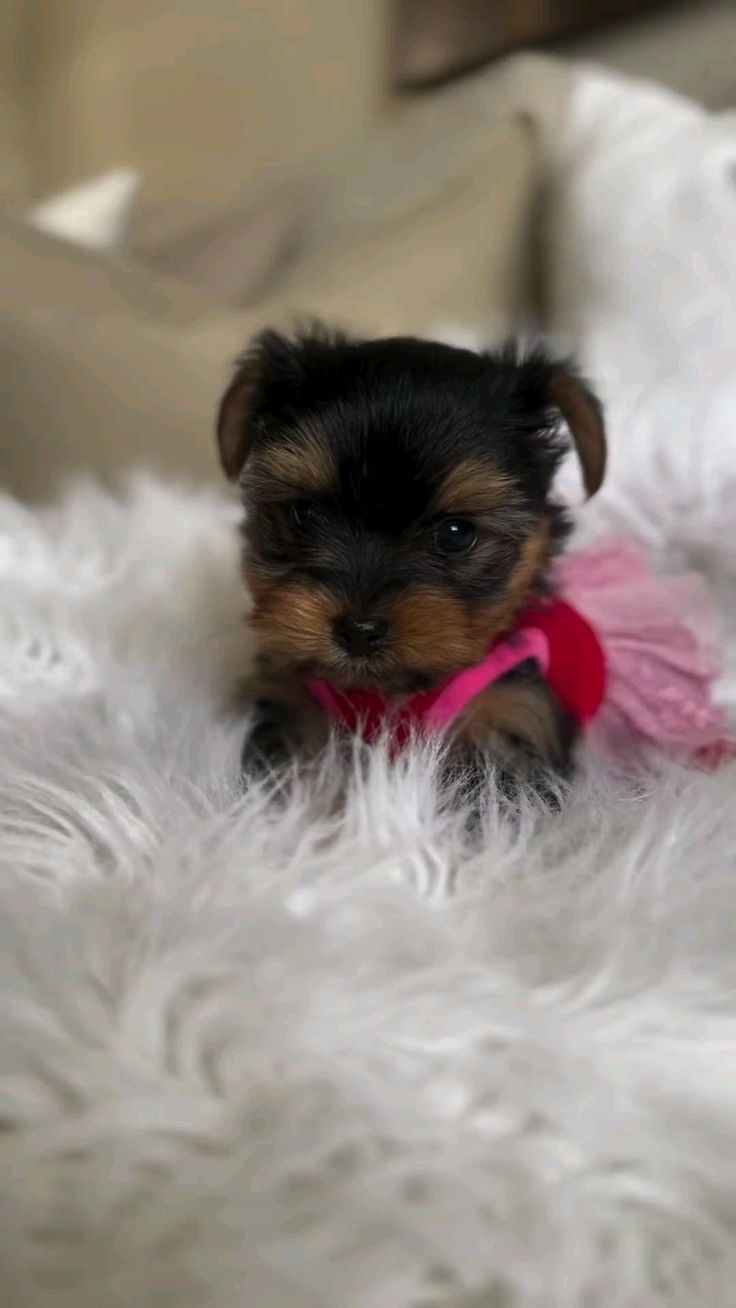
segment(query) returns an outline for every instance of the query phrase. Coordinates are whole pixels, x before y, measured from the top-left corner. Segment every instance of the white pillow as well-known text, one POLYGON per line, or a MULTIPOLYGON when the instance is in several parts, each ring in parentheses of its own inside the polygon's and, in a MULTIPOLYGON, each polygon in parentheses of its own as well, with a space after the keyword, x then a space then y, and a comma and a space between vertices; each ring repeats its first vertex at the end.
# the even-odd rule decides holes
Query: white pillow
POLYGON ((652 545, 703 563, 704 553, 717 563, 716 571, 736 572, 736 115, 715 115, 663 89, 585 66, 574 69, 561 128, 546 134, 541 103, 533 110, 545 147, 548 201, 542 206, 547 283, 547 326, 552 335, 572 344, 607 405, 611 453, 610 472, 600 509, 634 527, 652 545))

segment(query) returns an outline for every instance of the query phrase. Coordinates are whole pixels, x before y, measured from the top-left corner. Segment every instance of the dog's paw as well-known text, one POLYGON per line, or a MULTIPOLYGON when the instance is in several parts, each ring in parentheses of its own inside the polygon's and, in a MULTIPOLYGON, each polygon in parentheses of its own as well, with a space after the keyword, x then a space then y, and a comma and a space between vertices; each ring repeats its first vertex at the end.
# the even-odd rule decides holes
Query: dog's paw
POLYGON ((252 725, 244 740, 241 758, 241 777, 246 786, 254 781, 276 776, 286 769, 293 755, 293 742, 289 733, 287 714, 283 706, 275 702, 262 700, 254 704, 252 725))

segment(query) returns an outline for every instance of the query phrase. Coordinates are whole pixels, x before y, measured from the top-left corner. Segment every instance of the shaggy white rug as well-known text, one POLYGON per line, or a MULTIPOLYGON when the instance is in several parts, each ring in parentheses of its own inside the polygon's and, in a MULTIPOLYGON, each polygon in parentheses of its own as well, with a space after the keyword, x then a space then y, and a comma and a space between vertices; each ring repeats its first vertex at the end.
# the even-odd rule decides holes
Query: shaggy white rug
MULTIPOLYGON (((437 808, 429 758, 412 756, 390 771, 377 753, 353 775, 346 809, 334 808, 335 767, 283 809, 261 792, 240 795, 237 764, 244 723, 222 709, 223 694, 242 665, 244 644, 231 509, 226 500, 141 481, 119 502, 92 487, 73 487, 56 508, 32 512, 6 499, 0 506, 0 862, 3 892, 0 945, 0 1277, 3 1308, 239 1308, 430 1308, 725 1308, 736 1301, 736 768, 706 777, 667 765, 628 786, 587 768, 562 816, 526 810, 516 827, 491 811, 481 847, 468 845, 461 820, 437 808)), ((629 487, 628 472, 656 435, 639 431, 628 460, 616 455, 612 488, 588 528, 616 520, 639 526, 664 558, 680 559, 676 506, 695 533, 684 540, 734 609, 732 484, 663 462, 647 487, 629 487)))

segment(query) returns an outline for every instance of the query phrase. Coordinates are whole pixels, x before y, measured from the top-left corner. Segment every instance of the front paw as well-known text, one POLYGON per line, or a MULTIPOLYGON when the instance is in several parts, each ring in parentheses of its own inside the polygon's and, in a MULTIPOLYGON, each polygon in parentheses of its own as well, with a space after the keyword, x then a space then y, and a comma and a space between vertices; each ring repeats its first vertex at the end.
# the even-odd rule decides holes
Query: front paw
POLYGON ((568 792, 572 771, 572 766, 554 767, 523 750, 504 749, 497 752, 464 752, 449 757, 441 771, 440 784, 445 802, 454 809, 466 812, 470 829, 479 828, 489 807, 497 807, 511 815, 517 814, 526 799, 534 808, 555 812, 561 810, 568 792))
POLYGON ((241 757, 242 771, 245 781, 259 779, 277 774, 287 767, 294 753, 294 743, 289 730, 289 721, 286 709, 281 705, 272 701, 260 700, 253 705, 252 726, 245 739, 241 757))
POLYGON ((521 753, 513 763, 506 759, 499 762, 496 769, 496 784, 503 803, 511 810, 518 811, 525 800, 533 807, 551 812, 559 812, 563 807, 569 792, 573 769, 570 763, 562 767, 555 767, 533 756, 521 753))

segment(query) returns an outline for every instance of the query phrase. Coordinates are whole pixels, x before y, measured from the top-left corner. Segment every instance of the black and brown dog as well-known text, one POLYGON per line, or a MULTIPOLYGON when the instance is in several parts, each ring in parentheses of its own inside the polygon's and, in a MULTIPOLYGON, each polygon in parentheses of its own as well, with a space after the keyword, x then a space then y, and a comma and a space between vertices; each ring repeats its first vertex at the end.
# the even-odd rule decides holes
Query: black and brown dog
MULTIPOLYGON (((398 697, 431 688, 482 659, 494 639, 511 629, 520 610, 547 587, 549 564, 568 536, 569 518, 552 493, 553 477, 565 448, 563 420, 577 447, 587 493, 594 494, 603 479, 607 451, 600 405, 572 366, 538 349, 525 353, 512 344, 498 353, 477 353, 417 339, 354 340, 317 328, 292 338, 265 331, 241 359, 219 410, 218 441, 224 471, 241 485, 244 504, 244 570, 254 603, 252 621, 258 644, 255 726, 246 747, 245 761, 273 763, 325 740, 330 723, 304 685, 313 676, 338 686, 374 688, 398 697)), ((474 699, 452 728, 456 759, 490 757, 512 772, 569 771, 576 732, 534 664, 525 664, 474 699)))

